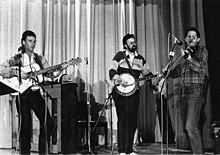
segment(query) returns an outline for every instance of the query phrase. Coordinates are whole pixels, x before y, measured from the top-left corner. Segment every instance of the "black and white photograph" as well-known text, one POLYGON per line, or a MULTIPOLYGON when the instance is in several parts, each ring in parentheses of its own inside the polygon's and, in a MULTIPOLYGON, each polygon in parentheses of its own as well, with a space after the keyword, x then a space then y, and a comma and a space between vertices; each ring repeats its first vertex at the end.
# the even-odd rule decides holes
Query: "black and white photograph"
POLYGON ((220 95, 218 90, 220 86, 220 58, 220 0, 214 0, 0 0, 0 154, 9 155, 80 155, 84 154, 101 155, 107 154, 112 155, 179 154, 200 154, 209 155, 220 154, 220 95))

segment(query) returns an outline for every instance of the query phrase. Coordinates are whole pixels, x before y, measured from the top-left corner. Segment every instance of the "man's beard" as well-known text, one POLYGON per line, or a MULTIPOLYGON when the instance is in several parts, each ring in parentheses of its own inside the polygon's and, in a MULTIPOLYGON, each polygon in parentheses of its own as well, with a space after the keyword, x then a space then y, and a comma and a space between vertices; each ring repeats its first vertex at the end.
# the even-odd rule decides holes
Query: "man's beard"
POLYGON ((137 47, 138 46, 134 45, 130 48, 128 45, 128 50, 133 53, 137 50, 137 47))

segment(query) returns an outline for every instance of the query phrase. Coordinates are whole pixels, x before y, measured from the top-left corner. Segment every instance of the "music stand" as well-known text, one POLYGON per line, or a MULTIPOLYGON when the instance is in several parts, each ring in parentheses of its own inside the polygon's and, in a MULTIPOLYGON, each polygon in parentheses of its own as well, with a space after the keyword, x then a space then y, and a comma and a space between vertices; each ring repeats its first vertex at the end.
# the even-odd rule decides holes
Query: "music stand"
POLYGON ((0 89, 1 87, 0 92, 0 96, 9 94, 14 93, 16 93, 20 91, 15 87, 10 84, 7 80, 1 79, 0 80, 0 89))

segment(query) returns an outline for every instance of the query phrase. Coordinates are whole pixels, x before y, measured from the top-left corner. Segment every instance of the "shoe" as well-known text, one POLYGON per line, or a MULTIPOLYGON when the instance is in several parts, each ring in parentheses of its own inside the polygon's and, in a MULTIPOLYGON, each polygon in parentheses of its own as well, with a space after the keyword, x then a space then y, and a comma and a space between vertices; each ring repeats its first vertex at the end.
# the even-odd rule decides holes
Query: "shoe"
POLYGON ((129 154, 131 155, 139 155, 137 153, 133 152, 131 153, 129 154))
POLYGON ((126 155, 126 153, 119 153, 119 155, 126 155))

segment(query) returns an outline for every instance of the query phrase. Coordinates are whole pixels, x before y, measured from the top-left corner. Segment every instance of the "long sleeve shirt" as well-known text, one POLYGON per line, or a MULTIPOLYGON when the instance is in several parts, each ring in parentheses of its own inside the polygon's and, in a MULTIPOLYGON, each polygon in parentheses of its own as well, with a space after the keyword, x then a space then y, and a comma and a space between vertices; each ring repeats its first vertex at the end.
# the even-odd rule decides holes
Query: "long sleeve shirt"
POLYGON ((17 73, 14 72, 16 71, 9 67, 18 66, 19 66, 19 62, 21 65, 21 67, 25 68, 25 67, 30 69, 31 72, 32 68, 34 72, 36 68, 34 68, 33 64, 38 65, 38 70, 41 69, 43 69, 49 67, 49 64, 45 57, 44 57, 41 55, 34 53, 33 52, 30 58, 29 57, 26 53, 22 53, 24 54, 17 54, 13 56, 4 62, 0 65, 0 74, 4 77, 9 78, 15 76, 17 73))
POLYGON ((208 53, 206 48, 201 46, 198 46, 197 51, 196 49, 192 55, 192 58, 188 59, 182 59, 178 65, 172 70, 171 70, 170 75, 173 79, 174 78, 180 77, 180 84, 186 86, 192 84, 203 84, 206 72, 207 61, 208 57, 208 53))
POLYGON ((129 61, 135 77, 133 78, 137 78, 142 74, 144 76, 145 76, 150 73, 151 73, 151 71, 146 61, 140 54, 136 53, 135 54, 133 58, 130 56, 129 55, 127 51, 126 51, 121 51, 117 52, 112 61, 112 65, 109 71, 110 80, 111 79, 116 79, 118 78, 120 74, 125 73, 129 73, 131 74, 129 67, 125 59, 123 52, 124 52, 127 57, 128 57, 128 61, 129 61))

